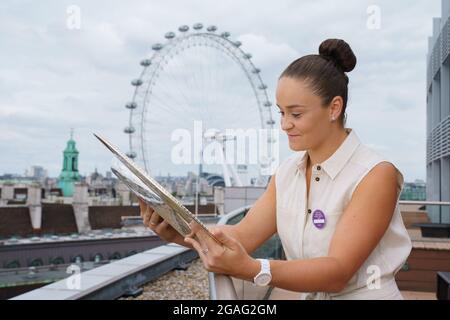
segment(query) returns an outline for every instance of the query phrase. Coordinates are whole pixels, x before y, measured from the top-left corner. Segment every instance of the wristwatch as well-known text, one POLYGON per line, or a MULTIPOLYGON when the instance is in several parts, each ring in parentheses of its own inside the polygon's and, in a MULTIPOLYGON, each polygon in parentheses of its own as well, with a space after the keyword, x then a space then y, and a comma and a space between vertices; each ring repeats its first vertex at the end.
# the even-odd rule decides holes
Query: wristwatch
POLYGON ((265 259, 258 259, 261 263, 261 269, 259 273, 255 276, 253 280, 255 285, 262 286, 266 286, 271 282, 272 278, 271 272, 270 269, 270 264, 269 260, 265 259))

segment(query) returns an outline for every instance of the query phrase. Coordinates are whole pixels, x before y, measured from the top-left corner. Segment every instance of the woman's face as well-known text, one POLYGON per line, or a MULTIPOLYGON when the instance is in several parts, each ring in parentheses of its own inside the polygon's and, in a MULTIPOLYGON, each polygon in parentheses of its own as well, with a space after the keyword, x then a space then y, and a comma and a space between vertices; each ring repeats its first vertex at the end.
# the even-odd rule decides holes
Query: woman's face
POLYGON ((295 151, 314 149, 322 143, 330 133, 331 127, 330 117, 331 119, 330 108, 322 107, 322 99, 312 91, 304 80, 287 77, 282 77, 278 82, 276 93, 277 104, 281 117, 281 128, 288 134, 289 144, 290 148, 295 151))

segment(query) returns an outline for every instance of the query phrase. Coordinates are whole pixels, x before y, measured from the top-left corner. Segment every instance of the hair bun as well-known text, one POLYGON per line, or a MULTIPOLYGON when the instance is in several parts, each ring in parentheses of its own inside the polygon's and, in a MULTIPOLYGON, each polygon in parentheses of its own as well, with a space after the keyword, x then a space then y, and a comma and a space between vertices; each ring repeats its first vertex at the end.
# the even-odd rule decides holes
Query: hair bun
POLYGON ((344 72, 350 72, 355 68, 357 60, 351 48, 348 43, 343 40, 339 39, 327 39, 320 44, 319 50, 319 54, 324 57, 330 59, 344 72))

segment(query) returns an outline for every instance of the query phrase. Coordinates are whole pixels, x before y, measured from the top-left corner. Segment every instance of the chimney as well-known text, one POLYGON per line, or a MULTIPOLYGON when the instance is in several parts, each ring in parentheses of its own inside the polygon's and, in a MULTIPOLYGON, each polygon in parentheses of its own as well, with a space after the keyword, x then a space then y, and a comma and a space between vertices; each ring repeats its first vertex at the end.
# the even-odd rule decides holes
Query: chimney
POLYGON ((10 200, 14 199, 14 185, 11 183, 4 183, 1 187, 1 193, 0 206, 6 206, 8 202, 8 200, 10 200))
POLYGON ((78 229, 78 232, 83 232, 91 230, 91 227, 89 222, 88 211, 88 184, 81 182, 74 184, 75 189, 73 197, 73 207, 76 221, 78 229))
POLYGON ((118 195, 121 202, 121 205, 131 205, 131 192, 127 186, 122 182, 119 180, 116 184, 115 189, 116 187, 116 194, 118 195))
POLYGON ((27 205, 29 209, 30 218, 32 225, 33 229, 37 230, 41 229, 42 219, 41 193, 41 187, 38 183, 33 183, 28 186, 27 195, 27 205))

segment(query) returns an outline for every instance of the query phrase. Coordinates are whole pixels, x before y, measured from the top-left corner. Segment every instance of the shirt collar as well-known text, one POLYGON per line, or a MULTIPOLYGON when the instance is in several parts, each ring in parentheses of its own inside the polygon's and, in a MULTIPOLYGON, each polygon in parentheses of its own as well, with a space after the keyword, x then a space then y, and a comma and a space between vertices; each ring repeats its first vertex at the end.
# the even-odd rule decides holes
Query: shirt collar
MULTIPOLYGON (((313 164, 316 165, 320 165, 326 173, 330 176, 332 180, 336 177, 343 168, 355 151, 360 144, 361 143, 359 139, 354 130, 350 128, 344 129, 349 133, 345 140, 333 154, 326 160, 321 164, 313 164)), ((303 154, 299 158, 296 163, 299 170, 305 173, 307 162, 308 156, 308 152, 304 150, 303 154)))

